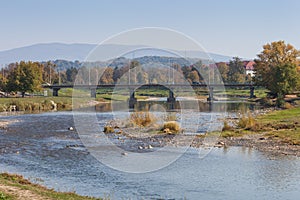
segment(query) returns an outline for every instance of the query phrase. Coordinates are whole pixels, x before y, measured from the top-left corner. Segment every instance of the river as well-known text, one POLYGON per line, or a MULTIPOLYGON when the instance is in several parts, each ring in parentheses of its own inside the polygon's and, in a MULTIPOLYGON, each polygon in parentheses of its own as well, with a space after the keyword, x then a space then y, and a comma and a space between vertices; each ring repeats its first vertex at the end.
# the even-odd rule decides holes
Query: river
MULTIPOLYGON (((14 121, 6 130, 0 130, 0 172, 18 173, 35 182, 60 191, 74 191, 79 194, 100 197, 108 197, 112 199, 232 199, 298 199, 300 195, 300 158, 290 156, 279 156, 275 157, 249 148, 238 147, 220 148, 214 148, 204 158, 199 158, 199 150, 195 148, 190 148, 177 159, 161 169, 145 173, 129 173, 113 169, 100 162, 86 149, 76 131, 69 131, 68 127, 74 126, 73 112, 52 112, 46 113, 2 116, 1 120, 14 121)), ((97 112, 98 119, 102 122, 109 120, 110 112, 97 112)), ((171 154, 177 150, 169 150, 171 154)))

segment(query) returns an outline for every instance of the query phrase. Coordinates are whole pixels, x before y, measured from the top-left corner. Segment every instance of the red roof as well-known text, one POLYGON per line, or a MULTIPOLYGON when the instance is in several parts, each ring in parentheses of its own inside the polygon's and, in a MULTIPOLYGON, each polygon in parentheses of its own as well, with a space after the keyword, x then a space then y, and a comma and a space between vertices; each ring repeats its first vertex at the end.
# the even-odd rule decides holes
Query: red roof
POLYGON ((244 61, 244 66, 246 70, 253 70, 254 68, 254 66, 255 62, 253 61, 244 61))

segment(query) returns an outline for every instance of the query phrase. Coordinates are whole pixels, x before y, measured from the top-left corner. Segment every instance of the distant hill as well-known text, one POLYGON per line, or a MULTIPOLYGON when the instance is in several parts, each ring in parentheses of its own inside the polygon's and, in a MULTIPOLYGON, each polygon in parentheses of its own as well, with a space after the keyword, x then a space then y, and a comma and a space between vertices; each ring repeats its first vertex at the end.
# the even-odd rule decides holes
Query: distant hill
MULTIPOLYGON (((45 44, 37 44, 29 46, 22 47, 4 51, 0 51, 0 63, 1 67, 6 64, 14 62, 18 62, 22 60, 41 61, 55 60, 80 61, 84 61, 86 57, 97 45, 93 44, 74 44, 52 43, 47 43, 45 44)), ((139 48, 143 46, 131 46, 123 45, 107 44, 102 46, 98 49, 101 53, 100 57, 94 58, 95 60, 100 61, 107 61, 107 58, 112 58, 111 55, 117 55, 120 53, 126 52, 132 49, 132 47, 139 48)), ((203 52, 197 51, 173 51, 181 55, 185 55, 191 58, 205 58, 207 54, 203 52)), ((225 61, 229 61, 232 57, 211 53, 208 55, 216 62, 225 61)), ((134 55, 137 57, 142 57, 139 55, 134 55)))

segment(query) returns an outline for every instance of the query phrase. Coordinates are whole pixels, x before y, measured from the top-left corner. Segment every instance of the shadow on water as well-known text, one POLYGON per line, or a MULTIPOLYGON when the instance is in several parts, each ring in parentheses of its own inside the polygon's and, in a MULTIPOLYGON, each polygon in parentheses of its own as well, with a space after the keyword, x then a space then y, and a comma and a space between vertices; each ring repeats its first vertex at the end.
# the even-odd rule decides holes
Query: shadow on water
MULTIPOLYGON (((258 104, 244 101, 216 101, 212 103, 205 102, 201 101, 198 101, 198 106, 195 107, 195 101, 184 101, 184 109, 198 110, 201 112, 223 112, 225 111, 230 112, 234 112, 245 113, 249 111, 259 110, 263 107, 258 104)), ((141 111, 149 110, 153 105, 159 105, 167 111, 178 110, 182 109, 182 105, 183 101, 177 101, 173 103, 169 103, 165 101, 139 101, 134 104, 134 110, 141 111)), ((97 104, 94 108, 96 112, 110 112, 115 111, 128 110, 128 104, 123 102, 116 102, 112 103, 101 103, 97 104)))

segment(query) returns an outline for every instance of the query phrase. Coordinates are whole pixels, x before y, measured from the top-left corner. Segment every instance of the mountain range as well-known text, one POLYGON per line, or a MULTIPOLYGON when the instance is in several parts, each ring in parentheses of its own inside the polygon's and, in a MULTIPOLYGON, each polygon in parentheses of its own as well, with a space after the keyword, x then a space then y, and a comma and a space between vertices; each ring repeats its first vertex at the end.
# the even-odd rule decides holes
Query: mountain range
MULTIPOLYGON (((124 52, 132 51, 130 50, 135 49, 146 48, 142 46, 135 46, 112 44, 104 44, 97 48, 97 44, 75 44, 53 43, 46 43, 44 44, 38 44, 12 49, 10 50, 0 51, 0 67, 13 62, 18 62, 22 60, 29 61, 27 60, 36 61, 61 60, 76 61, 84 61, 91 51, 92 51, 96 48, 99 53, 97 54, 97 58, 92 58, 96 61, 107 61, 113 58, 112 55, 118 55, 123 56, 124 52)), ((176 54, 183 55, 190 58, 206 58, 207 60, 208 56, 216 62, 228 61, 232 58, 229 56, 222 55, 211 53, 207 53, 200 51, 182 51, 170 50, 176 54)), ((156 56, 169 56, 171 55, 163 55, 163 52, 156 52, 154 48, 152 54, 156 56)), ((144 55, 139 55, 139 51, 136 51, 135 57, 143 56, 144 55)), ((127 57, 133 56, 128 54, 127 57)), ((147 54, 149 54, 149 48, 147 54)))

